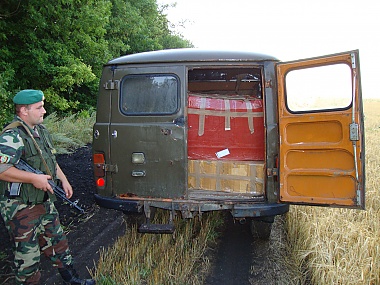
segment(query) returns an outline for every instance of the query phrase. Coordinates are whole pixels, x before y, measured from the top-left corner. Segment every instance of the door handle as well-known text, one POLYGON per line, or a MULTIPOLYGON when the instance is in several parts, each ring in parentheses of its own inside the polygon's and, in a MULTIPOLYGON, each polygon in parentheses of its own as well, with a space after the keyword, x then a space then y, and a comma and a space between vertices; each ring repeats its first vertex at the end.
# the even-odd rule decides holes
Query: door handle
POLYGON ((146 172, 145 171, 137 170, 133 170, 132 172, 132 176, 135 177, 142 177, 146 176, 146 172))

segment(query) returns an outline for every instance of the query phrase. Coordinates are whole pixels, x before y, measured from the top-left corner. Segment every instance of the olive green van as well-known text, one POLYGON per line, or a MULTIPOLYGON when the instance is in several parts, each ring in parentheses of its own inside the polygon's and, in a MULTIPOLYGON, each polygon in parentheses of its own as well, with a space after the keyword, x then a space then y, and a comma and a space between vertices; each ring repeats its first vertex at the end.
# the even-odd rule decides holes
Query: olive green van
POLYGON ((173 217, 180 214, 187 219, 212 211, 229 211, 235 220, 250 221, 261 237, 268 237, 274 217, 288 212, 290 204, 332 206, 364 209, 365 200, 364 141, 363 114, 358 50, 285 63, 272 56, 248 52, 189 49, 175 49, 149 52, 123 56, 112 60, 104 65, 99 91, 96 122, 93 129, 93 153, 94 175, 97 187, 96 201, 100 206, 130 213, 145 215, 146 221, 140 228, 141 232, 170 233, 174 230, 173 217), (150 223, 152 212, 156 207, 170 211, 168 224, 160 225, 150 223))

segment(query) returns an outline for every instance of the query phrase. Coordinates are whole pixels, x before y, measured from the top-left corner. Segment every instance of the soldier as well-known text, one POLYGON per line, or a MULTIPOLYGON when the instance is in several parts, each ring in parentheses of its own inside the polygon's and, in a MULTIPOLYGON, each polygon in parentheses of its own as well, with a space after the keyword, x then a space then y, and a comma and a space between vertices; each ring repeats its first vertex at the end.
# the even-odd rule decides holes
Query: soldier
POLYGON ((73 260, 68 246, 68 242, 60 224, 58 213, 53 203, 56 199, 52 188, 47 181, 52 178, 55 182, 59 178, 68 199, 72 196, 73 190, 65 175, 57 163, 50 134, 42 124, 45 113, 43 92, 39 90, 21 90, 13 99, 16 110, 16 115, 13 121, 0 136, 0 213, 14 243, 14 260, 16 280, 16 284, 38 284, 41 276, 39 269, 41 251, 51 260, 67 284, 94 285, 95 281, 91 279, 80 279, 73 267, 73 260), (48 174, 36 174, 20 170, 14 167, 21 157, 32 166, 48 174))

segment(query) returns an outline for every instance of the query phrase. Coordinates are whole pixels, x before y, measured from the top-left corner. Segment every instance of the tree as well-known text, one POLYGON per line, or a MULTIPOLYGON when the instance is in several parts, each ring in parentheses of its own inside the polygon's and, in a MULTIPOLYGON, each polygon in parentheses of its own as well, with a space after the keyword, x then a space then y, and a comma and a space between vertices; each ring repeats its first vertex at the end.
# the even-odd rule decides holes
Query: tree
POLYGON ((169 29, 169 23, 165 14, 163 14, 165 7, 162 9, 157 6, 156 0, 111 0, 112 4, 112 10, 109 24, 107 28, 106 38, 109 44, 109 49, 114 57, 126 54, 130 54, 147 51, 175 48, 192 47, 191 43, 183 39, 182 36, 172 33, 169 29))
POLYGON ((14 90, 28 88, 36 88, 44 91, 48 108, 59 111, 74 110, 94 105, 94 98, 86 96, 86 92, 98 83, 96 72, 100 72, 101 65, 109 58, 107 43, 104 39, 106 31, 104 27, 110 14, 110 3, 106 1, 97 1, 93 0, 81 1, 70 0, 54 1, 28 0, 19 2, 17 12, 6 19, 5 29, 9 31, 6 35, 7 45, 9 52, 8 62, 12 62, 12 66, 15 71, 15 80, 8 85, 14 90))
MULTIPOLYGON (((169 29, 166 17, 158 8, 155 0, 2 0, 0 7, 0 91, 4 91, 0 97, 0 103, 7 108, 12 105, 10 100, 11 94, 15 94, 18 90, 30 88, 41 89, 45 93, 47 110, 51 112, 55 111, 59 113, 74 112, 95 107, 98 84, 103 64, 112 58, 122 55, 151 50, 191 46, 188 41, 183 40, 181 36, 173 34, 169 29)), ((0 116, 7 116, 1 112, 0 116)))

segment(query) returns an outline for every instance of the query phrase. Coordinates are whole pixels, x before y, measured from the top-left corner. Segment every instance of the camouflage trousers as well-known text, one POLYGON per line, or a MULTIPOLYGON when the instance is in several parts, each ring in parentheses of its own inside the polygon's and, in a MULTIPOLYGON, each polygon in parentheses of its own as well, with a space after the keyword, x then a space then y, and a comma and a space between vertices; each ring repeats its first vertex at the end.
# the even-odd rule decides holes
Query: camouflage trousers
POLYGON ((53 203, 49 201, 35 205, 27 205, 15 199, 10 199, 0 196, 0 212, 11 237, 14 243, 14 262, 15 268, 16 284, 38 284, 41 274, 39 270, 40 256, 42 252, 51 260, 54 266, 61 268, 66 265, 72 264, 72 258, 68 246, 68 242, 65 234, 60 224, 58 213, 53 203))

